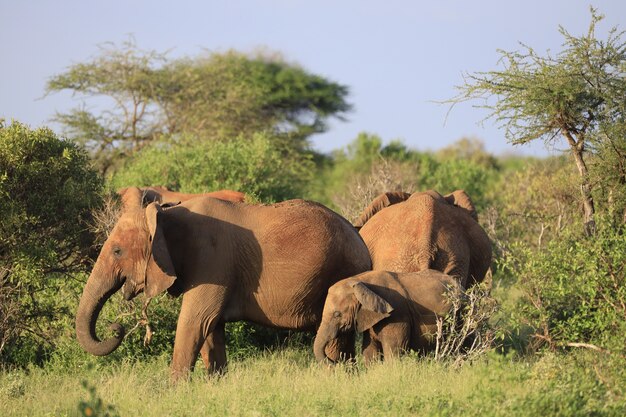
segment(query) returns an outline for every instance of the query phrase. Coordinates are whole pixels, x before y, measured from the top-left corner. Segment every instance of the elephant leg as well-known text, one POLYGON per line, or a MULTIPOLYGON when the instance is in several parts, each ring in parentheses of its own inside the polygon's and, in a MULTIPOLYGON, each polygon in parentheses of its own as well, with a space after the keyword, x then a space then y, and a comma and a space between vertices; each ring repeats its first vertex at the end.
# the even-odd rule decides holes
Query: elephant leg
POLYGON ((365 365, 368 365, 375 361, 380 360, 382 352, 382 348, 381 344, 377 340, 373 339, 368 331, 363 333, 363 339, 362 352, 364 360, 365 365))
POLYGON ((396 324, 387 325, 381 332, 380 336, 383 355, 385 360, 393 359, 398 357, 408 349, 410 333, 408 324, 403 323, 394 323, 396 324))
POLYGON ((170 370, 172 382, 175 382, 182 378, 187 378, 190 372, 192 372, 199 352, 206 338, 202 331, 202 327, 198 323, 185 320, 179 317, 176 332, 174 347, 173 357, 170 370))
POLYGON ((381 343, 384 360, 392 360, 399 357, 402 353, 406 351, 407 343, 398 340, 390 339, 384 339, 381 343))
POLYGON ((227 361, 225 343, 225 323, 221 321, 217 324, 215 328, 207 337, 204 342, 200 351, 205 367, 209 375, 216 373, 219 374, 223 373, 226 369, 226 365, 227 361))
POLYGON ((173 381, 186 377, 193 369, 199 353, 208 337, 213 346, 209 346, 207 350, 207 356, 211 361, 215 360, 217 366, 223 367, 225 363, 225 352, 219 360, 217 352, 220 348, 224 349, 224 330, 223 323, 214 336, 213 333, 221 322, 220 317, 222 304, 212 305, 199 313, 198 307, 207 304, 197 300, 208 300, 215 299, 215 292, 207 291, 198 288, 192 293, 191 291, 184 295, 181 311, 178 320, 175 339, 173 357, 171 365, 171 377, 173 381), (216 358, 211 357, 210 351, 215 354, 216 358))
POLYGON ((349 333, 338 335, 338 337, 330 341, 325 350, 326 356, 333 361, 350 361, 354 359, 355 355, 355 336, 354 332, 349 332, 349 333))

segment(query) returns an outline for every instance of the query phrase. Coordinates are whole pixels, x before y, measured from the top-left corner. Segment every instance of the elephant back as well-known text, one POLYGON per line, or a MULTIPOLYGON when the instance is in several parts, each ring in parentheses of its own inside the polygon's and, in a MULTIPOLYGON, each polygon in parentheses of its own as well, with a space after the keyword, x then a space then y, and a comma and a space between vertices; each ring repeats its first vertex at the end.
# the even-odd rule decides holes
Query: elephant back
POLYGON ((125 210, 147 207, 151 203, 167 204, 174 205, 192 199, 200 197, 210 197, 219 199, 224 201, 241 202, 245 200, 246 195, 242 192, 230 190, 221 190, 205 193, 201 193, 195 194, 172 191, 165 187, 161 186, 142 187, 144 188, 133 187, 121 188, 116 193, 121 197, 123 204, 125 210))
MULTIPOLYGON (((460 205, 467 203, 452 204, 449 199, 434 191, 429 191, 414 194, 404 202, 387 207, 371 218, 359 231, 370 251, 374 270, 388 270, 396 272, 416 272, 428 269, 434 269, 455 276, 461 285, 470 285, 482 281, 491 263, 491 245, 490 240, 469 209, 460 205)), ((457 193, 454 197, 465 195, 457 193)))
POLYGON ((370 219, 376 214, 385 208, 390 206, 407 200, 412 195, 408 193, 399 191, 392 192, 387 192, 378 196, 365 208, 357 220, 354 224, 357 229, 362 227, 370 219))

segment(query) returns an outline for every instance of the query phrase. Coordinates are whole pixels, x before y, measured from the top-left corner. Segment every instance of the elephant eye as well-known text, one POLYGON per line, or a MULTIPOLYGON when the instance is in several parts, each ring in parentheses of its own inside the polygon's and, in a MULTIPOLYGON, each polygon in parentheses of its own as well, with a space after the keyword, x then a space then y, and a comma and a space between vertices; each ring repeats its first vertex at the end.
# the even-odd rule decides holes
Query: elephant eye
POLYGON ((122 253, 122 249, 118 247, 115 247, 113 250, 113 252, 114 256, 119 257, 120 257, 122 253))
POLYGON ((336 318, 342 317, 340 316, 342 315, 340 311, 336 311, 333 313, 333 317, 336 318))

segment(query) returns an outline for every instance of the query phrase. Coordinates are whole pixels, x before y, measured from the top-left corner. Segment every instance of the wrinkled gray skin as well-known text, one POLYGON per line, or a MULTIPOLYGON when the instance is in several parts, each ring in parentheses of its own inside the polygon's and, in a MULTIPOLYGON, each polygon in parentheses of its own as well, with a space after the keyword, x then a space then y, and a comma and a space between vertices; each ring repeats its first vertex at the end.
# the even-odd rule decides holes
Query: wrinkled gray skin
POLYGON ((314 350, 317 361, 334 361, 325 354, 325 348, 339 337, 356 332, 363 332, 363 355, 366 363, 379 359, 388 359, 396 357, 408 350, 423 352, 433 349, 437 328, 437 316, 444 317, 451 311, 453 297, 460 297, 461 289, 455 278, 435 270, 426 270, 415 273, 395 273, 384 271, 370 271, 339 281, 329 289, 322 316, 322 321, 315 339, 314 350))
MULTIPOLYGON (((294 200, 272 205, 253 205, 229 202, 207 197, 195 198, 164 210, 157 202, 141 207, 141 190, 134 188, 124 193, 125 209, 103 247, 82 294, 76 317, 77 340, 85 350, 95 355, 107 355, 119 346, 123 338, 123 328, 115 324, 116 336, 101 341, 96 334, 96 323, 101 309, 111 295, 121 289, 128 301, 143 291, 149 299, 165 291, 174 296, 183 295, 182 305, 177 325, 171 371, 174 380, 186 375, 192 368, 200 351, 209 372, 220 371, 226 366, 224 326, 226 322, 244 320, 271 327, 299 330, 314 330, 319 321, 328 288, 338 280, 371 269, 369 253, 360 236, 346 220, 322 205, 302 200, 294 200)), ((348 337, 339 345, 331 346, 327 353, 336 359, 342 350, 349 356, 354 343, 348 337)))

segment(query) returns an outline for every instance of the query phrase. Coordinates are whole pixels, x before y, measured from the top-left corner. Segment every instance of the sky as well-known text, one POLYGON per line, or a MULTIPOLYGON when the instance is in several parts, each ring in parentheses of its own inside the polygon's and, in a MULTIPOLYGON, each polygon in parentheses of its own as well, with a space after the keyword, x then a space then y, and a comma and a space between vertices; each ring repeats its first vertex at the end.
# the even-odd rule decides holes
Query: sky
MULTIPOLYGON (((455 86, 462 84, 464 73, 498 69, 498 50, 521 50, 520 41, 542 53, 559 51, 564 41, 557 28, 561 25, 574 35, 585 34, 590 21, 589 2, 585 0, 446 0, 432 1, 308 0, 206 0, 202 1, 120 0, 95 1, 77 0, 0 0, 0 118, 14 119, 34 127, 47 125, 60 132, 60 128, 51 121, 56 112, 65 112, 82 102, 67 91, 43 97, 48 77, 61 73, 71 65, 86 61, 98 54, 98 46, 106 42, 120 43, 133 36, 139 48, 168 52, 171 58, 235 49, 246 53, 261 49, 280 52, 286 60, 301 65, 306 70, 350 87, 349 101, 354 107, 345 121, 332 120, 328 132, 312 137, 314 147, 323 153, 344 146, 362 132, 380 135, 385 143, 400 138, 407 146, 423 151, 440 149, 464 137, 480 138, 488 151, 499 155, 511 153, 540 156, 557 153, 565 144, 548 151, 542 142, 515 147, 506 142, 503 131, 490 121, 480 123, 487 114, 468 103, 453 107, 438 103, 456 95, 455 86)), ((601 39, 614 25, 626 30, 626 0, 593 0, 593 6, 606 16, 596 31, 601 39)))

